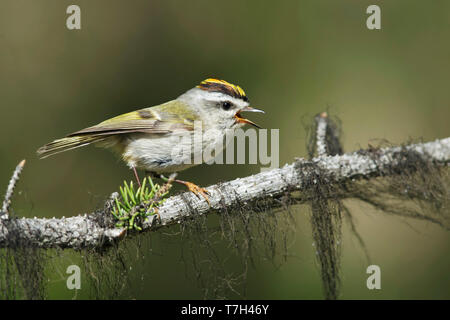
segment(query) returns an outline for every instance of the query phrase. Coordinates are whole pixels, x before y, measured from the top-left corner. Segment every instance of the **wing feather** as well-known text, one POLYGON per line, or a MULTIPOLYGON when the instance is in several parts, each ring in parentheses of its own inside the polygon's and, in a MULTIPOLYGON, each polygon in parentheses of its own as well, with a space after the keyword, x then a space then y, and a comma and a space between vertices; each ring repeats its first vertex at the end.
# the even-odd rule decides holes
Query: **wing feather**
POLYGON ((131 133, 141 133, 164 134, 169 133, 176 129, 189 130, 193 130, 193 126, 196 115, 181 102, 176 100, 154 107, 146 108, 120 115, 102 122, 94 126, 83 129, 68 135, 64 138, 55 140, 38 149, 37 153, 42 158, 58 153, 102 141, 112 136, 131 133))

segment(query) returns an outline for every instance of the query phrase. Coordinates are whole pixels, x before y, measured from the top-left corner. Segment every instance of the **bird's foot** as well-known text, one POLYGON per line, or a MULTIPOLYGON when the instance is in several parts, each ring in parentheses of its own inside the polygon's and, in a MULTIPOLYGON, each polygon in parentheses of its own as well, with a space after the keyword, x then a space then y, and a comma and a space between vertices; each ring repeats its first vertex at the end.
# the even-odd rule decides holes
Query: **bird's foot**
POLYGON ((185 185, 188 189, 190 191, 195 194, 198 198, 200 198, 200 194, 208 203, 210 207, 211 206, 208 195, 209 193, 206 189, 199 186, 191 182, 184 181, 180 180, 173 180, 176 182, 185 185))
POLYGON ((177 173, 170 174, 169 178, 168 178, 161 174, 153 173, 146 172, 147 175, 151 175, 151 176, 160 178, 168 184, 170 184, 173 182, 179 183, 185 185, 188 189, 190 191, 195 194, 199 199, 200 198, 200 194, 208 203, 210 207, 211 206, 208 195, 209 193, 206 189, 199 186, 191 182, 175 179, 177 175, 177 173))

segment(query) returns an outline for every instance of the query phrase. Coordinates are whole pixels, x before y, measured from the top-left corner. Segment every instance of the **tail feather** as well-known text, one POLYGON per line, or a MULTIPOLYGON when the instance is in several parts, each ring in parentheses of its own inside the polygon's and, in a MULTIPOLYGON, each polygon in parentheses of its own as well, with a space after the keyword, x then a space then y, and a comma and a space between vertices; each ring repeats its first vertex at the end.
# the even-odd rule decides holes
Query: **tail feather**
POLYGON ((60 139, 55 140, 43 146, 37 150, 38 156, 42 159, 53 155, 62 152, 70 150, 84 146, 95 142, 99 142, 104 140, 108 138, 107 136, 100 136, 90 135, 88 136, 79 136, 67 137, 60 139))

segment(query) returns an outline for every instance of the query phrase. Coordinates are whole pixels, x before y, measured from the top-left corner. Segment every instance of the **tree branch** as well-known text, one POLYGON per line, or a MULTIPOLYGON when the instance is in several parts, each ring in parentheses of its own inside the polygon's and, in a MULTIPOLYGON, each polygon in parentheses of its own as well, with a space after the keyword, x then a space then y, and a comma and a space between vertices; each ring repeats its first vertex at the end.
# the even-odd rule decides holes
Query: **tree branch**
POLYGON ((327 113, 324 112, 316 116, 316 121, 317 125, 316 132, 316 145, 317 155, 320 157, 329 155, 329 154, 326 141, 327 123, 328 118, 327 113))
MULTIPOLYGON (((160 208, 157 215, 150 216, 148 220, 143 224, 143 230, 154 230, 159 227, 179 223, 186 217, 217 211, 271 199, 274 207, 281 206, 281 199, 284 195, 297 191, 303 192, 315 184, 315 178, 320 173, 322 181, 341 182, 362 178, 367 179, 391 174, 397 170, 402 170, 403 159, 400 153, 405 150, 411 152, 425 161, 432 161, 435 166, 447 166, 450 160, 450 137, 432 142, 414 144, 403 147, 396 147, 362 150, 356 152, 332 156, 323 155, 310 160, 298 159, 289 165, 243 178, 240 178, 208 187, 210 206, 203 198, 199 198, 188 192, 168 198, 160 208)), ((40 218, 0 219, 0 247, 33 246, 44 248, 54 247, 71 248, 101 247, 123 237, 126 233, 126 229, 105 226, 102 222, 105 216, 110 217, 111 199, 106 202, 105 209, 101 212, 60 219, 50 219, 40 218)), ((112 197, 118 197, 115 192, 112 197)))
POLYGON ((2 211, 0 213, 0 217, 4 219, 8 218, 8 213, 12 195, 13 195, 14 189, 22 171, 25 164, 25 160, 22 160, 17 166, 13 173, 8 185, 4 200, 2 207, 2 211))

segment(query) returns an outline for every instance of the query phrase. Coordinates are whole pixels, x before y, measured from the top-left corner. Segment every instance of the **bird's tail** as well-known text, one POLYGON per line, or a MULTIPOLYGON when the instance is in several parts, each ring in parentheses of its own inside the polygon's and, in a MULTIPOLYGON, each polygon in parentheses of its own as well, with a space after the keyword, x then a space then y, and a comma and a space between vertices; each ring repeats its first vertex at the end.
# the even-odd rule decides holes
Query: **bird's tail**
POLYGON ((73 136, 55 140, 43 146, 37 150, 38 156, 42 159, 53 155, 62 152, 70 150, 94 143, 102 141, 108 138, 107 136, 103 135, 80 135, 78 136, 73 136))

